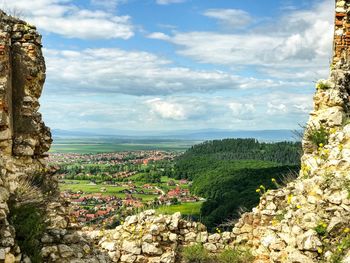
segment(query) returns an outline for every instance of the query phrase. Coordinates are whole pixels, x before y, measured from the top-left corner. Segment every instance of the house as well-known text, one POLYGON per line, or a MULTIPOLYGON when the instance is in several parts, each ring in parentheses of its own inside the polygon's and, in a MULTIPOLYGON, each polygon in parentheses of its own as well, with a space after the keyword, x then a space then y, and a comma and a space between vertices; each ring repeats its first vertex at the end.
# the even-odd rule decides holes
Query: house
POLYGON ((188 180, 184 179, 182 179, 178 182, 183 185, 185 184, 188 184, 188 180))
POLYGON ((98 210, 96 213, 97 216, 100 217, 98 216, 103 216, 109 213, 105 210, 98 210))
POLYGON ((85 215, 86 219, 93 220, 91 219, 95 219, 95 214, 87 214, 85 215))
POLYGON ((132 199, 125 199, 127 200, 123 200, 123 204, 126 206, 132 207, 139 208, 143 207, 143 205, 141 201, 132 199))
POLYGON ((83 197, 80 198, 71 200, 72 203, 81 203, 85 202, 85 198, 83 197))
POLYGON ((181 191, 180 187, 176 187, 176 188, 169 191, 167 195, 172 198, 173 197, 179 197, 181 195, 181 191))

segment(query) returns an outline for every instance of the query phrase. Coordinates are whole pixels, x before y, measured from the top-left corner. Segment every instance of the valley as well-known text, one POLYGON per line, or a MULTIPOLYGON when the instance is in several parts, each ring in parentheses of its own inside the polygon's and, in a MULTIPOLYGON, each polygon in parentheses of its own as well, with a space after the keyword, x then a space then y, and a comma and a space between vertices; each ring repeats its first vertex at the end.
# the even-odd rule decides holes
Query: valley
POLYGON ((184 179, 177 180, 169 177, 173 172, 174 166, 174 159, 179 156, 179 152, 173 151, 148 151, 141 150, 112 153, 89 154, 65 153, 51 153, 48 159, 50 164, 58 169, 60 183, 61 197, 70 203, 70 217, 72 222, 82 226, 89 226, 95 228, 105 227, 109 228, 119 224, 129 215, 148 209, 155 209, 163 213, 171 213, 175 210, 190 218, 194 219, 199 217, 201 205, 204 199, 190 193, 189 188, 192 182, 184 179))
POLYGON ((70 212, 71 222, 80 226, 85 226, 93 228, 112 228, 124 221, 126 217, 148 209, 155 209, 157 213, 170 214, 179 212, 188 219, 200 221, 213 231, 219 228, 223 230, 230 229, 232 224, 226 223, 235 221, 242 209, 250 209, 258 203, 260 194, 256 190, 260 187, 265 191, 278 187, 284 183, 286 174, 294 179, 297 170, 300 156, 300 143, 296 142, 274 143, 261 143, 253 139, 229 139, 209 141, 185 147, 184 142, 174 141, 172 146, 166 150, 153 140, 143 140, 142 145, 138 142, 133 150, 125 150, 125 144, 117 146, 112 143, 109 151, 99 142, 74 139, 75 140, 59 141, 58 145, 74 145, 76 152, 67 152, 70 148, 60 149, 55 145, 49 155, 48 162, 57 169, 57 173, 60 179, 61 197, 70 203, 70 212), (142 148, 147 144, 147 149, 142 148))

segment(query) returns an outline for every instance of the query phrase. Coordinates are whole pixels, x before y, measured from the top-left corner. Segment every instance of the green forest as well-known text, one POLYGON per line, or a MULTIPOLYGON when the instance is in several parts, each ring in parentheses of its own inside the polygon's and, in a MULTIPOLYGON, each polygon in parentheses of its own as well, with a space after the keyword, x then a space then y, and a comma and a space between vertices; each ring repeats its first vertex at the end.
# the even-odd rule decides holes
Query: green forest
POLYGON ((288 175, 295 175, 299 169, 301 152, 301 142, 261 143, 254 139, 226 139, 222 140, 209 141, 193 146, 177 159, 174 168, 173 176, 177 179, 183 178, 193 180, 191 191, 195 194, 203 197, 207 200, 203 205, 201 209, 201 220, 208 228, 212 230, 229 220, 233 220, 239 217, 239 212, 243 209, 251 209, 258 204, 261 192, 276 188, 284 182, 284 178, 288 175), (260 193, 255 192, 260 187, 260 193))

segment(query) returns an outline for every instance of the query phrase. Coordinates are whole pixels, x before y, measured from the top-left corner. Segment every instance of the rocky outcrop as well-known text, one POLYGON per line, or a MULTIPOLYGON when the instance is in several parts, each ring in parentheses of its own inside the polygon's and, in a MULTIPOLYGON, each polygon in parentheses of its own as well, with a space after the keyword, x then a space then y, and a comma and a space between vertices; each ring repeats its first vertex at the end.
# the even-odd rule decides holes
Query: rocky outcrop
POLYGON ((236 236, 234 243, 250 247, 257 258, 256 262, 348 262, 350 258, 350 237, 349 233, 350 211, 350 114, 350 68, 349 45, 350 25, 347 18, 350 11, 350 1, 336 0, 336 7, 334 57, 330 77, 326 80, 320 80, 316 85, 316 93, 314 97, 314 109, 307 124, 303 140, 303 148, 302 167, 298 179, 290 183, 284 188, 265 193, 261 199, 259 206, 243 216, 233 230, 236 236))
MULTIPOLYGON (((41 94, 45 75, 45 65, 41 50, 41 36, 36 32, 35 27, 28 24, 23 21, 10 17, 0 11, 0 149, 1 153, 0 160, 0 261, 12 262, 20 258, 20 250, 15 241, 15 230, 8 220, 10 202, 15 202, 16 192, 22 181, 38 176, 44 179, 48 176, 49 172, 43 160, 44 154, 50 147, 51 139, 50 131, 44 124, 38 111, 39 105, 38 100, 41 94)), ((49 193, 54 187, 45 190, 49 193)), ((54 180, 49 184, 54 185, 54 180)))

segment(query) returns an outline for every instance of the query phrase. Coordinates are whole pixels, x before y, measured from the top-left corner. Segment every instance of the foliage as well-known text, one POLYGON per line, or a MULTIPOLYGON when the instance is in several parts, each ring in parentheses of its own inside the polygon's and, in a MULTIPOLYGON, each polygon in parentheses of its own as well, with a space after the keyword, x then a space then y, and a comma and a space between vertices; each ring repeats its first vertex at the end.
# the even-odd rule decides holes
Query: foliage
MULTIPOLYGON (((65 175, 65 179, 84 180, 90 180, 96 182, 102 182, 106 181, 115 182, 129 181, 131 178, 120 177, 120 178, 113 176, 120 172, 137 172, 138 174, 131 179, 134 181, 152 183, 159 183, 162 176, 168 176, 172 174, 173 165, 170 160, 160 160, 162 161, 153 162, 148 165, 136 164, 129 162, 124 163, 120 164, 84 164, 78 163, 64 164, 60 164, 60 168, 59 173, 65 175)), ((127 159, 131 157, 129 156, 127 159)))
POLYGON ((225 139, 221 140, 209 141, 193 146, 176 160, 174 175, 173 176, 178 179, 182 178, 193 179, 196 174, 201 171, 205 171, 207 167, 220 166, 220 161, 247 160, 251 160, 268 161, 276 163, 280 165, 291 165, 300 163, 301 151, 301 143, 297 142, 261 143, 254 139, 225 139))
POLYGON ((38 187, 37 186, 37 182, 33 179, 34 180, 30 180, 27 178, 21 178, 18 182, 18 184, 16 190, 14 194, 11 198, 18 204, 22 205, 27 204, 38 204, 43 202, 43 195, 40 188, 38 187))
POLYGON ((348 236, 345 236, 337 247, 335 251, 331 257, 330 262, 335 263, 339 263, 343 262, 342 260, 346 252, 350 247, 350 235, 346 235, 348 236))
POLYGON ((14 226, 16 233, 16 239, 23 253, 30 257, 32 263, 37 263, 42 262, 40 254, 41 248, 40 239, 45 229, 44 217, 42 212, 36 205, 32 204, 26 204, 10 208, 9 222, 14 226))
POLYGON ((227 249, 221 253, 217 256, 217 262, 220 263, 246 263, 253 262, 254 258, 249 250, 242 249, 238 248, 239 249, 227 249))
POLYGON ((194 217, 199 217, 202 204, 202 202, 195 202, 193 203, 183 203, 175 205, 167 206, 168 205, 162 206, 160 206, 160 207, 156 209, 157 213, 162 214, 172 214, 176 212, 181 212, 181 214, 185 217, 189 216, 194 217))
POLYGON ((141 173, 134 177, 133 176, 133 181, 149 183, 160 183, 161 181, 161 174, 155 172, 152 172, 148 173, 141 173))
POLYGON ((254 258, 249 250, 239 248, 233 249, 227 249, 220 253, 216 255, 212 255, 200 244, 194 244, 196 245, 189 246, 184 248, 181 254, 186 263, 248 263, 253 262, 254 258))
POLYGON ((318 235, 323 236, 327 234, 327 224, 323 222, 321 222, 315 227, 315 231, 316 231, 318 235))
POLYGON ((212 258, 206 249, 200 244, 194 244, 196 245, 189 246, 184 248, 182 252, 182 256, 186 263, 214 263, 213 259, 212 258))
POLYGON ((314 127, 310 127, 309 131, 308 132, 307 139, 313 143, 316 147, 321 147, 328 144, 328 140, 329 134, 328 130, 323 126, 321 125, 318 129, 314 127))
POLYGON ((265 163, 256 161, 252 162, 246 162, 238 161, 234 164, 242 164, 241 168, 234 168, 232 164, 227 164, 226 167, 213 169, 203 173, 194 180, 192 190, 195 194, 207 198, 207 202, 203 204, 201 211, 203 222, 209 228, 213 228, 228 218, 233 219, 239 217, 238 208, 243 207, 249 210, 258 204, 260 195, 256 194, 256 189, 263 185, 267 189, 274 189, 275 185, 271 181, 272 178, 277 178, 278 182, 281 182, 280 176, 292 169, 298 169, 298 166, 274 166, 269 163, 265 163))
POLYGON ((319 90, 326 90, 331 88, 331 86, 329 82, 324 80, 319 81, 316 85, 316 88, 319 90))
POLYGON ((243 207, 247 209, 251 209, 259 203, 259 194, 256 193, 256 189, 263 185, 267 190, 276 188, 276 185, 283 185, 283 175, 292 172, 299 170, 300 154, 301 143, 295 143, 287 142, 271 144, 265 143, 260 143, 253 139, 228 139, 224 140, 211 141, 196 145, 187 151, 184 155, 177 159, 174 168, 174 178, 187 178, 194 181, 190 189, 192 193, 208 199, 203 205, 201 211, 201 217, 204 224, 211 230, 228 219, 234 219, 239 217, 239 208, 243 207))

